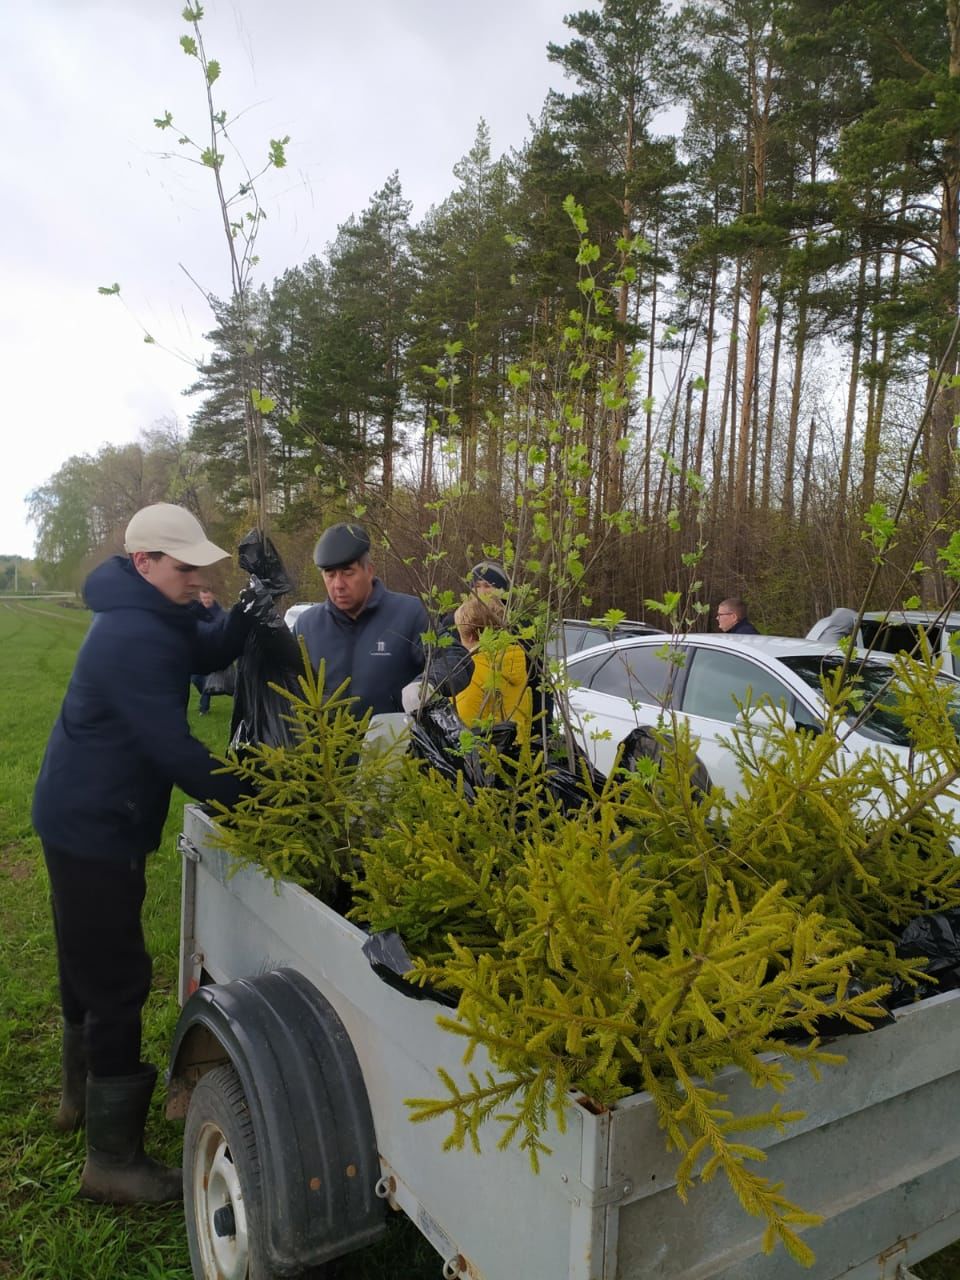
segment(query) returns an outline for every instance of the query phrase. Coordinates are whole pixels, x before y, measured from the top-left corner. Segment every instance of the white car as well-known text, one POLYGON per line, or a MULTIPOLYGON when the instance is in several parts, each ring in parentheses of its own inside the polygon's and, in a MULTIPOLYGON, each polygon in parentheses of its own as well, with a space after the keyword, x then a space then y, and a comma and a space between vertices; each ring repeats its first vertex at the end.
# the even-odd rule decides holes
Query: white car
MULTIPOLYGON (((711 781, 732 796, 742 791, 741 771, 730 743, 733 731, 744 724, 739 704, 755 706, 764 695, 786 711, 788 724, 821 730, 825 713, 820 676, 840 667, 844 657, 835 646, 803 639, 747 635, 698 634, 638 637, 614 642, 571 656, 566 665, 572 726, 592 762, 606 774, 612 769, 619 744, 638 726, 655 726, 665 708, 687 725, 711 781)), ((902 721, 881 697, 844 737, 844 749, 857 754, 882 748, 909 761, 912 744, 902 721)), ((875 656, 857 664, 859 684, 867 703, 890 682, 891 658, 875 656)), ((960 683, 951 676, 938 676, 955 691, 955 723, 960 731, 960 683)))
POLYGON ((284 621, 287 627, 292 630, 294 625, 297 620, 304 612, 313 607, 316 602, 299 602, 288 607, 284 615, 284 621))

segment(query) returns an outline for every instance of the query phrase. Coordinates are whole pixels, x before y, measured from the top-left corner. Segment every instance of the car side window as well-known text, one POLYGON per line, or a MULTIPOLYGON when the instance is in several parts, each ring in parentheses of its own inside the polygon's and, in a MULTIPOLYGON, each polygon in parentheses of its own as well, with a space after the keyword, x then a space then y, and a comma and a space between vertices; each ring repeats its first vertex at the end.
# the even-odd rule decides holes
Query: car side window
POLYGON ((593 655, 570 663, 566 669, 566 676, 572 686, 590 687, 597 671, 607 660, 607 654, 593 655))
POLYGON ((611 638, 610 633, 601 629, 578 628, 576 642, 579 652, 608 642, 611 638))
POLYGON ((662 703, 666 700, 677 670, 676 664, 664 655, 664 644, 624 648, 616 651, 603 662, 590 682, 590 687, 596 691, 627 699, 632 702, 662 703))
POLYGON ((696 649, 692 655, 683 694, 683 709, 685 713, 731 723, 735 722, 741 705, 755 706, 765 694, 773 704, 792 710, 793 695, 784 684, 760 665, 736 654, 716 650, 696 649))
POLYGON ((904 652, 919 656, 920 652, 920 630, 924 631, 934 656, 940 651, 942 628, 933 625, 885 622, 863 619, 862 630, 866 641, 873 649, 894 654, 904 652))

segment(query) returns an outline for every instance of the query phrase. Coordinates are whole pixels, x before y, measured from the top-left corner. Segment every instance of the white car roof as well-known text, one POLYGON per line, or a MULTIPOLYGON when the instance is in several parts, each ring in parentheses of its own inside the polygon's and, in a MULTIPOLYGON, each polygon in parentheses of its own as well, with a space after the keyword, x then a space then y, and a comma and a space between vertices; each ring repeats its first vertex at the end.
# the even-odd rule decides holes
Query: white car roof
POLYGON ((889 611, 877 610, 865 612, 863 617, 872 621, 886 620, 894 624, 925 625, 935 624, 945 626, 949 629, 960 629, 960 611, 951 611, 945 614, 936 610, 912 610, 893 610, 889 611))
POLYGON ((838 645, 794 637, 714 633, 665 633, 646 636, 626 637, 571 655, 568 660, 571 665, 589 658, 595 659, 604 652, 614 652, 624 648, 672 645, 686 645, 742 652, 751 651, 773 659, 802 655, 829 655, 842 656, 843 651, 838 645))

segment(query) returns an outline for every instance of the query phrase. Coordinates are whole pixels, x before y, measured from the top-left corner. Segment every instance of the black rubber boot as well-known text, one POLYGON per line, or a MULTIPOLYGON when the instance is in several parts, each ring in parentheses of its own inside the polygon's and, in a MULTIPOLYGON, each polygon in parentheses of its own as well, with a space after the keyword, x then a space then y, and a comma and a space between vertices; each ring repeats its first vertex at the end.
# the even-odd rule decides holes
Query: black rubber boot
POLYGON ((64 1133, 71 1133, 83 1126, 85 1116, 87 1069, 83 1025, 64 1022, 62 1048, 61 1097, 58 1112, 53 1122, 55 1129, 64 1133))
POLYGON ((143 1063, 139 1074, 127 1077, 88 1077, 86 1099, 87 1156, 81 1178, 80 1197, 103 1203, 121 1204, 169 1202, 182 1199, 182 1170, 165 1166, 146 1155, 143 1149, 144 1126, 157 1075, 156 1068, 143 1063))

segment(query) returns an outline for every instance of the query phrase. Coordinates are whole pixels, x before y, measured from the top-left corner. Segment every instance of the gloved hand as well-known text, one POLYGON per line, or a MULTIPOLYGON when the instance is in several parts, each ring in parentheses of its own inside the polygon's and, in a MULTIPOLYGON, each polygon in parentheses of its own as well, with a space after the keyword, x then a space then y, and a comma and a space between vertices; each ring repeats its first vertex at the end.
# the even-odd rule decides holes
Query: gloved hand
POLYGON ((285 626, 282 618, 277 609, 273 595, 261 580, 255 575, 251 575, 247 586, 239 593, 237 607, 252 620, 254 624, 273 631, 285 626))
POLYGON ((401 702, 404 712, 409 715, 416 715, 427 703, 435 692, 434 687, 421 677, 405 685, 401 691, 401 702))

